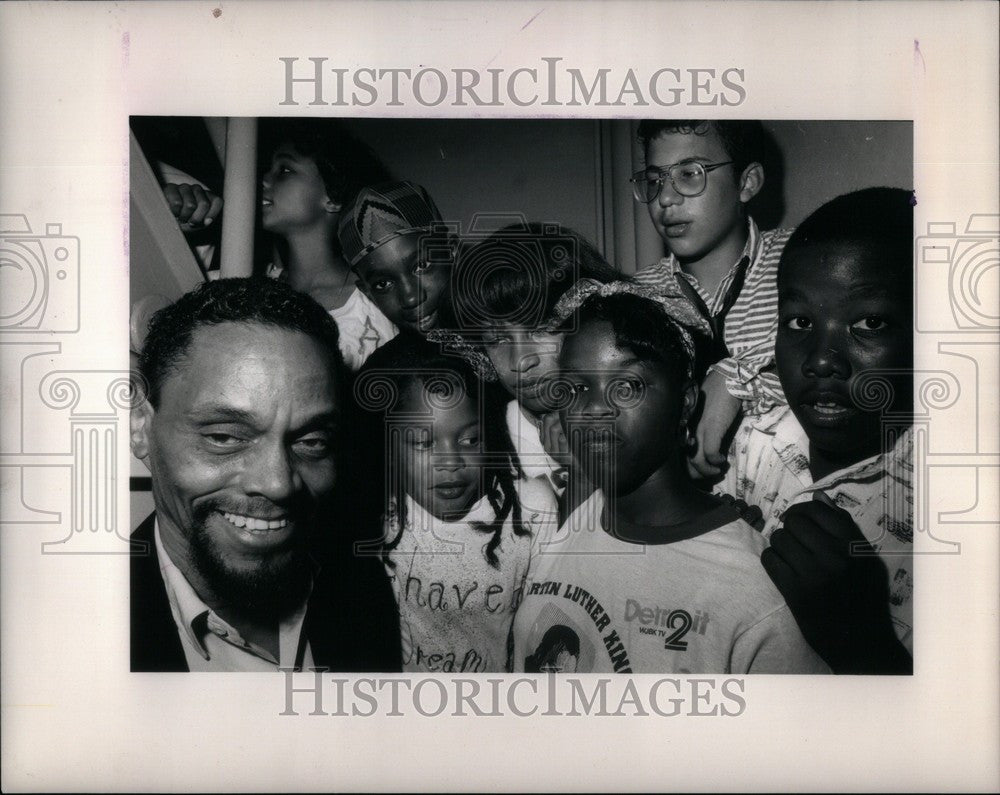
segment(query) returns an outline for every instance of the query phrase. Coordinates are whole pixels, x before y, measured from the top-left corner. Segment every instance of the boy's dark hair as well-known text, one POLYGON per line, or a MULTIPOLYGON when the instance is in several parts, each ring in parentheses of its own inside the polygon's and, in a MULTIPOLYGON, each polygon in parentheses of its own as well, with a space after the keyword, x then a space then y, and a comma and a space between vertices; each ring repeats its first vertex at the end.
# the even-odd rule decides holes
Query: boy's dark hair
POLYGON ((761 121, 753 120, 656 120, 648 119, 640 122, 637 133, 638 137, 646 153, 650 142, 662 134, 669 133, 704 135, 711 129, 715 129, 728 156, 733 162, 733 172, 737 181, 746 167, 753 162, 762 163, 765 158, 766 144, 766 135, 761 121))
POLYGON ((530 532, 522 521, 522 510, 513 480, 521 475, 519 462, 507 429, 506 406, 509 398, 498 386, 483 381, 465 360, 441 352, 439 346, 415 335, 399 335, 370 356, 356 376, 354 394, 364 416, 363 427, 366 440, 360 449, 369 451, 370 459, 364 468, 369 477, 370 500, 384 507, 386 498, 395 500, 398 529, 395 537, 382 543, 383 559, 400 543, 406 522, 405 496, 401 477, 389 478, 390 469, 395 463, 389 459, 390 450, 385 449, 385 420, 393 415, 397 403, 409 386, 416 384, 433 393, 446 392, 458 382, 458 387, 477 404, 481 420, 481 430, 486 457, 483 465, 485 494, 494 512, 494 521, 487 523, 472 523, 476 530, 491 534, 483 549, 484 555, 491 566, 498 568, 497 548, 500 544, 505 520, 511 515, 515 534, 524 535, 530 532), (389 495, 387 485, 395 481, 397 493, 389 495))
MULTIPOLYGON (((606 322, 611 325, 617 346, 630 351, 641 361, 658 363, 666 368, 672 382, 684 386, 688 380, 690 361, 679 330, 658 304, 649 299, 629 294, 617 294, 605 297, 596 295, 586 300, 580 307, 574 318, 578 328, 588 322, 606 322)), ((700 383, 701 375, 696 369, 693 375, 700 383)))
POLYGON ((803 247, 820 244, 856 244, 879 253, 881 264, 899 269, 908 283, 912 277, 913 261, 913 217, 914 195, 912 191, 897 188, 873 187, 842 195, 824 204, 799 225, 789 239, 783 252, 783 257, 803 247))
POLYGON ((363 187, 393 180, 381 161, 370 148, 347 130, 339 120, 328 118, 301 118, 297 119, 262 119, 260 151, 269 159, 276 148, 283 143, 290 143, 297 153, 314 161, 323 180, 328 198, 346 207, 363 187))
POLYGON ((578 279, 587 278, 606 283, 627 278, 607 262, 598 250, 580 234, 569 228, 534 222, 526 224, 514 224, 500 229, 458 257, 453 273, 451 299, 454 318, 460 330, 489 328, 501 322, 531 328, 540 328, 550 320, 557 301, 578 279))
POLYGON ((338 390, 345 382, 345 368, 338 345, 338 329, 330 315, 311 298, 274 279, 255 277, 251 278, 228 278, 204 283, 153 315, 139 358, 139 370, 145 382, 146 396, 154 408, 158 407, 162 385, 168 373, 177 367, 188 351, 196 328, 231 322, 261 324, 303 333, 315 339, 328 354, 338 390))

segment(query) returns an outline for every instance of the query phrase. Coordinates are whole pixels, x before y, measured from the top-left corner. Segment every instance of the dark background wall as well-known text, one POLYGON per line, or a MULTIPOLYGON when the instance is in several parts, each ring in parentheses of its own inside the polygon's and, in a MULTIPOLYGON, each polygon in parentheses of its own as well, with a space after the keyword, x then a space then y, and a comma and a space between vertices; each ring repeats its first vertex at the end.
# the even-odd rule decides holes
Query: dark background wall
MULTIPOLYGON (((621 157, 608 143, 617 134, 633 141, 636 122, 581 120, 482 120, 354 119, 348 125, 376 151, 398 176, 425 185, 446 217, 468 226, 476 212, 521 212, 531 220, 554 221, 571 226, 601 245, 612 233, 609 206, 616 191, 630 201, 627 185, 615 180, 612 158, 621 157)), ((893 121, 765 121, 770 140, 764 191, 752 204, 752 211, 761 227, 794 226, 825 201, 848 191, 871 186, 913 187, 912 123, 893 121)), ((640 206, 635 235, 647 235, 646 250, 659 246, 640 206)), ((624 271, 634 271, 635 263, 625 260, 617 263, 624 271)), ((634 159, 641 155, 635 145, 630 153, 634 159)))

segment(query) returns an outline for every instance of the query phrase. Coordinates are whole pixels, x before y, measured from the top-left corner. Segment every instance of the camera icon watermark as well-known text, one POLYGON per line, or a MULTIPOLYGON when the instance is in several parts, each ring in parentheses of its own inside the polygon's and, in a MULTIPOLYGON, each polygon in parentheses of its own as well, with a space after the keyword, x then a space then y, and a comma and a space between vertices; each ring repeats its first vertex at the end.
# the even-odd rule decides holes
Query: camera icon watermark
POLYGON ((62 224, 46 223, 44 235, 33 232, 26 217, 20 214, 0 214, 0 272, 4 289, 0 293, 0 332, 70 333, 80 329, 80 293, 79 238, 62 235, 62 224))
MULTIPOLYGON (((461 234, 461 224, 447 224, 454 235, 450 244, 453 265, 450 285, 457 331, 472 339, 487 330, 505 326, 542 327, 548 320, 547 315, 555 296, 560 295, 579 278, 580 239, 556 222, 529 222, 522 213, 475 213, 467 233, 461 234), (499 288, 500 282, 523 286, 524 300, 514 300, 499 288)), ((434 237, 428 237, 423 258, 428 259, 433 256, 434 237)))
POLYGON ((916 270, 919 285, 915 328, 923 332, 966 332, 991 331, 1000 328, 1000 214, 971 214, 963 232, 959 232, 956 222, 929 222, 926 234, 916 239, 916 270))

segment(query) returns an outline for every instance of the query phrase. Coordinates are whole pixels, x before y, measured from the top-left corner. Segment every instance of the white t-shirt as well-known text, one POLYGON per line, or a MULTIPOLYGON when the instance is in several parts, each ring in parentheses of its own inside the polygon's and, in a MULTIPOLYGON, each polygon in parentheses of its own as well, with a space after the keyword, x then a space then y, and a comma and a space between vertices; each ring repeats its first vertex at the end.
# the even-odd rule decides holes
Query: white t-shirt
MULTIPOLYGON (((658 545, 634 544, 615 539, 600 527, 604 498, 599 490, 586 499, 532 562, 521 605, 514 622, 514 670, 520 672, 668 673, 697 674, 790 673, 829 673, 829 668, 804 640, 789 609, 760 564, 759 554, 767 544, 753 528, 738 518, 693 537, 658 545)), ((726 505, 717 510, 736 514, 726 505)))
POLYGON ((558 495, 565 489, 566 469, 549 456, 542 443, 539 429, 529 416, 525 413, 516 400, 512 400, 507 404, 506 419, 509 433, 514 449, 518 456, 522 470, 526 478, 534 478, 543 477, 558 495))
POLYGON ((396 336, 398 332, 397 328, 364 293, 356 289, 341 307, 328 310, 338 326, 339 334, 339 346, 345 362, 352 371, 357 371, 374 351, 396 336))
MULTIPOLYGON (((460 522, 438 520, 407 496, 406 526, 398 545, 388 555, 394 565, 387 568, 400 611, 403 670, 409 672, 502 672, 507 670, 509 631, 532 555, 540 540, 549 538, 555 531, 557 519, 555 497, 542 481, 518 481, 516 485, 523 507, 522 520, 530 535, 515 535, 511 514, 504 523, 500 546, 495 550, 499 567, 491 566, 483 551, 492 534, 476 529, 472 523, 491 523, 495 514, 484 496, 460 522)), ((389 526, 386 536, 395 537, 395 531, 389 526)))
MULTIPOLYGON (((352 372, 356 372, 373 352, 398 335, 398 329, 364 293, 355 288, 346 302, 340 307, 327 310, 338 326, 339 338, 339 348, 345 363, 352 372)), ((272 263, 267 266, 266 275, 271 278, 281 278, 284 268, 272 263)))

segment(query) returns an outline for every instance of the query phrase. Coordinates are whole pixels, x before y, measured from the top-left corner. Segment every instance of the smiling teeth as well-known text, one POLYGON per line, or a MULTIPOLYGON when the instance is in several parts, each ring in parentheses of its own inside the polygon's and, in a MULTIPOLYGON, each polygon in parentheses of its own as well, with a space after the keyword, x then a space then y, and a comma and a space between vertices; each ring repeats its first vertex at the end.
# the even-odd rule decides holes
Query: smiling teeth
POLYGON ((253 531, 277 530, 283 528, 288 524, 287 519, 268 520, 228 513, 223 513, 224 517, 231 523, 237 527, 253 531))
POLYGON ((830 402, 818 402, 814 404, 814 409, 821 414, 827 414, 831 415, 840 413, 846 410, 845 407, 841 406, 838 404, 830 402))

